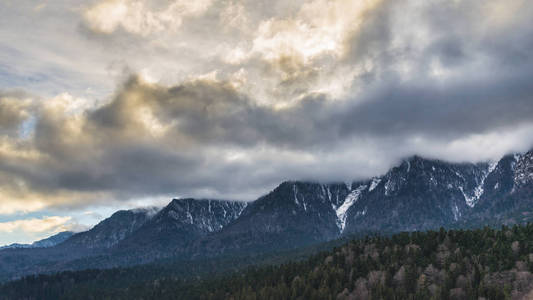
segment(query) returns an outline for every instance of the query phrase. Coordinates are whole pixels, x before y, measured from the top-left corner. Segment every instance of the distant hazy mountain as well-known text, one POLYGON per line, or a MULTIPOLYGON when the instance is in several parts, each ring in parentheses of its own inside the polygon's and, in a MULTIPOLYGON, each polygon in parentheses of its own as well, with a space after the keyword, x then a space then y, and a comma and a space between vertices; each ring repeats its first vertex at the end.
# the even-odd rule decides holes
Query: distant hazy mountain
POLYGON ((36 241, 31 244, 19 244, 17 243, 1 247, 0 246, 0 251, 1 249, 24 248, 40 248, 51 247, 59 244, 63 242, 69 238, 75 233, 70 231, 69 231, 65 231, 56 234, 47 238, 37 241, 36 241))
POLYGON ((533 150, 524 154, 507 155, 497 162, 477 163, 450 163, 416 156, 405 160, 381 176, 348 184, 342 183, 284 182, 269 193, 250 203, 217 200, 175 199, 161 211, 149 210, 119 211, 87 232, 78 233, 54 247, 37 249, 7 249, 0 252, 0 274, 11 277, 30 273, 55 271, 65 269, 98 268, 145 263, 165 257, 176 257, 183 260, 224 255, 238 255, 289 249, 331 240, 343 236, 434 229, 441 227, 454 228, 520 223, 533 220, 533 150))

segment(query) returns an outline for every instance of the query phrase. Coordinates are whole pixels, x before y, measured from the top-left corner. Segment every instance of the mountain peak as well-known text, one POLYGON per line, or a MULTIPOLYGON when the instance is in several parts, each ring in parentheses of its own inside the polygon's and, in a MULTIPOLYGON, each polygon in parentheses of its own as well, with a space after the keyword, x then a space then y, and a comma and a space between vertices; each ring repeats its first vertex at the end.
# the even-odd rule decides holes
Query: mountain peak
POLYGON ((134 209, 130 210, 120 210, 114 213, 108 218, 103 220, 88 231, 82 232, 75 234, 59 246, 74 247, 88 249, 102 249, 109 248, 115 245, 119 242, 127 237, 143 225, 147 221, 153 217, 153 209, 134 209))
POLYGON ((173 227, 193 226, 200 232, 212 232, 220 230, 224 226, 238 217, 246 207, 247 203, 238 201, 220 200, 205 199, 183 198, 178 199, 174 199, 154 217, 152 223, 157 223, 161 224, 168 223, 173 227))
POLYGON ((183 198, 179 199, 174 199, 165 207, 158 212, 152 219, 148 221, 133 234, 118 245, 119 251, 131 253, 133 252, 142 253, 143 257, 149 257, 148 252, 152 255, 167 255, 176 251, 182 251, 192 242, 211 233, 217 232, 239 217, 247 206, 247 202, 205 199, 183 198))

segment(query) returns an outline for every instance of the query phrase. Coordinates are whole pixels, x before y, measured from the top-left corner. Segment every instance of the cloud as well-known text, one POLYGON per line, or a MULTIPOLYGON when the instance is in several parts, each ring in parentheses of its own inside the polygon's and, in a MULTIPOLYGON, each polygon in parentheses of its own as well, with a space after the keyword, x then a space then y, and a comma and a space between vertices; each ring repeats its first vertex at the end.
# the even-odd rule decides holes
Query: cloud
POLYGON ((58 232, 67 230, 66 223, 72 218, 68 217, 53 216, 40 219, 33 219, 19 220, 8 222, 4 222, 0 223, 0 232, 12 233, 17 230, 21 230, 30 233, 40 233, 50 231, 54 231, 58 232))
POLYGON ((22 219, 5 222, 0 222, 0 245, 8 244, 13 242, 22 243, 30 243, 37 240, 45 238, 63 231, 78 231, 86 228, 75 223, 70 216, 48 216, 40 218, 22 219))
MULTIPOLYGON (((51 54, 53 46, 43 54, 23 43, 12 45, 28 57, 53 58, 53 75, 64 69, 93 74, 88 77, 72 76, 64 90, 52 94, 0 92, 0 192, 3 201, 0 214, 40 210, 51 207, 73 209, 91 205, 122 203, 151 197, 194 196, 252 200, 280 182, 287 179, 347 180, 379 175, 404 157, 416 154, 455 161, 493 160, 508 152, 529 150, 533 144, 533 91, 532 7, 522 0, 481 2, 477 1, 274 1, 265 6, 259 2, 237 1, 202 2, 114 0, 86 3, 74 10, 76 29, 70 28, 76 47, 58 50, 72 61, 72 65, 51 54), (122 81, 110 95, 97 97, 70 91, 69 87, 105 81, 102 86, 113 86, 120 77, 122 81), (114 72, 101 72, 106 66, 114 72)), ((49 15, 43 25, 55 40, 62 27, 51 25, 49 15)), ((22 62, 24 68, 14 73, 19 75, 32 68, 22 62)), ((37 13, 48 14, 51 3, 37 13)))
POLYGON ((5 152, 5 161, 15 162, 7 166, 0 166, 0 173, 15 180, 5 186, 20 192, 50 195, 49 205, 78 205, 99 200, 90 197, 116 200, 153 195, 175 194, 253 199, 255 192, 284 179, 303 178, 318 180, 339 180, 374 175, 385 170, 400 157, 417 153, 433 156, 436 150, 442 158, 459 161, 490 158, 531 145, 530 133, 533 104, 529 99, 530 88, 527 82, 520 83, 515 77, 500 78, 483 91, 475 82, 468 82, 448 91, 432 86, 390 84, 390 90, 371 90, 360 102, 332 101, 325 96, 309 97, 296 104, 283 108, 259 105, 228 83, 208 80, 196 80, 170 87, 144 82, 140 77, 131 77, 117 92, 110 102, 92 109, 85 109, 73 112, 66 106, 50 101, 39 108, 32 141, 20 147, 33 154, 16 161, 21 151, 5 152), (502 105, 500 90, 505 91, 509 83, 513 86, 514 94, 504 92, 507 101, 502 105), (475 150, 466 158, 464 150, 478 146, 489 145, 475 150), (490 143, 499 145, 490 151, 490 143), (505 138, 513 141, 503 145, 505 138), (373 161, 367 158, 377 154, 373 161))
POLYGON ((30 116, 31 102, 27 99, 23 99, 24 95, 19 93, 0 93, 0 132, 7 136, 15 134, 21 125, 30 116))
POLYGON ((90 29, 103 34, 109 34, 120 28, 130 33, 137 34, 144 36, 158 32, 177 29, 181 26, 184 17, 195 16, 202 14, 208 9, 212 1, 210 0, 187 1, 181 0, 169 2, 165 1, 119 0, 103 0, 91 6, 84 14, 85 19, 90 29), (164 5, 164 8, 157 7, 164 5))

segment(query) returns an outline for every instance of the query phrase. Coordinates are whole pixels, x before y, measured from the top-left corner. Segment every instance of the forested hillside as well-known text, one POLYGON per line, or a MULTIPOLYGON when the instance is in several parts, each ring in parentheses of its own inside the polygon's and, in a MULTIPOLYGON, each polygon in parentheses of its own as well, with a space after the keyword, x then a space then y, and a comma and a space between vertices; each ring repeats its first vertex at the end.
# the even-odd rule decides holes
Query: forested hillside
POLYGON ((319 253, 306 260, 278 265, 255 267, 226 276, 199 280, 181 279, 175 275, 143 281, 142 269, 118 269, 104 273, 93 271, 67 272, 51 276, 32 276, 3 286, 0 291, 3 299, 88 299, 277 299, 479 299, 529 299, 533 294, 533 224, 496 229, 487 228, 476 230, 462 230, 403 233, 388 237, 368 237, 364 239, 354 240, 332 250, 319 253), (113 275, 116 280, 120 276, 138 276, 137 284, 125 288, 113 288, 113 275))

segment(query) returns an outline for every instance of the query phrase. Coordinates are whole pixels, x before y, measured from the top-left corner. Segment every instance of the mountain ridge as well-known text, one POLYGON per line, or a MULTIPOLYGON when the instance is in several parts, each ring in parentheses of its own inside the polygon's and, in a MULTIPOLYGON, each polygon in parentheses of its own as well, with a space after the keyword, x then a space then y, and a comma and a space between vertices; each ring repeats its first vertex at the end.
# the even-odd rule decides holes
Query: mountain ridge
POLYGON ((26 265, 18 273, 10 263, 0 264, 7 273, 20 275, 35 272, 94 267, 103 268, 144 263, 167 257, 178 257, 185 260, 292 249, 332 240, 344 236, 436 229, 441 227, 452 228, 519 223, 533 220, 533 150, 525 153, 508 155, 496 162, 474 163, 454 163, 414 156, 404 160, 383 175, 350 183, 331 183, 286 181, 253 202, 186 198, 173 200, 165 207, 151 215, 132 212, 118 212, 86 232, 77 234, 59 245, 46 249, 29 249, 0 253, 0 259, 11 254, 10 260, 19 261, 28 257, 37 267, 26 265), (54 260, 53 256, 69 252, 68 261, 54 260), (79 255, 69 254, 75 248, 79 255))

